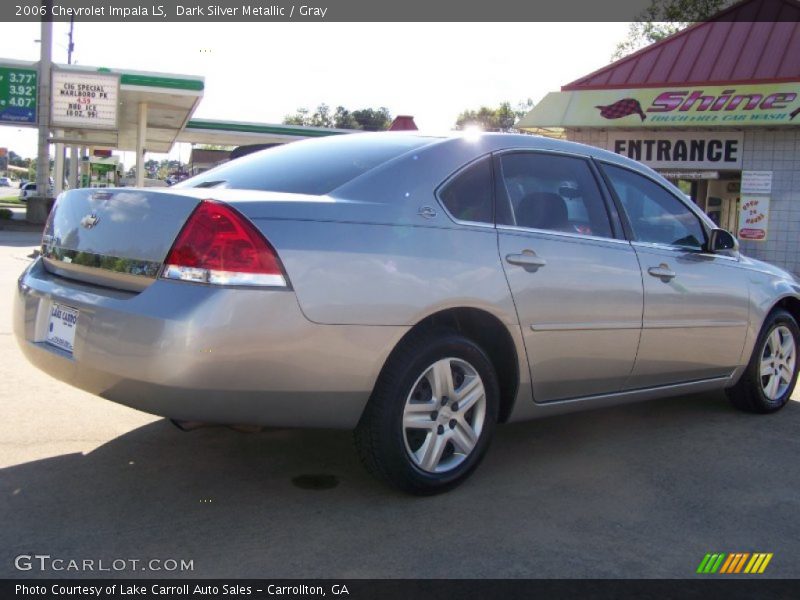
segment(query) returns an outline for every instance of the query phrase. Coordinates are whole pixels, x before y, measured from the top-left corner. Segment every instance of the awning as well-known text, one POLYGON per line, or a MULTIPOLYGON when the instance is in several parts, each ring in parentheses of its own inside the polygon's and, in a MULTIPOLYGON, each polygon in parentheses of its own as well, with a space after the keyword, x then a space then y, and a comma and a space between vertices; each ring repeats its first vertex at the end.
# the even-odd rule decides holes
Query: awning
POLYGON ((715 86, 679 86, 672 88, 659 88, 576 90, 549 93, 517 124, 517 128, 527 130, 551 127, 573 128, 580 127, 619 128, 678 128, 735 127, 800 125, 800 82, 771 84, 715 86))

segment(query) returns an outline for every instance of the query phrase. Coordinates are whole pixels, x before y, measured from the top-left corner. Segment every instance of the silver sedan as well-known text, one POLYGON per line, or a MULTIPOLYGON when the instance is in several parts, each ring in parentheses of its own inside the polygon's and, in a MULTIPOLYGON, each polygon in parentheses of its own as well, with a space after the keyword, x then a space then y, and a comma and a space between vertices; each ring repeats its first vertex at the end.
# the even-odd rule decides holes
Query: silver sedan
POLYGON ((647 167, 600 149, 534 136, 493 134, 446 137, 387 133, 335 136, 268 149, 228 163, 167 189, 75 189, 60 196, 45 227, 41 256, 20 276, 15 305, 15 333, 28 360, 54 377, 104 398, 169 418, 187 427, 194 423, 353 428, 358 454, 370 471, 398 488, 420 494, 444 491, 465 480, 485 455, 496 424, 656 397, 725 389, 735 407, 755 413, 775 412, 787 403, 798 375, 800 285, 788 272, 741 255, 734 237, 716 226, 674 187, 647 167))

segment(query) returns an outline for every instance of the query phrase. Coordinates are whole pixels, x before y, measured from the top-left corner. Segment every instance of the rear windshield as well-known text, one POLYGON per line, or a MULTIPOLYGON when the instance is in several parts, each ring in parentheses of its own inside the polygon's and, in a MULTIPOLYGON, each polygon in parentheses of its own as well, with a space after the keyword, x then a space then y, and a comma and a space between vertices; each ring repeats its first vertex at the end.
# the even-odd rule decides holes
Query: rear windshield
POLYGON ((324 195, 364 173, 402 154, 430 143, 430 138, 393 134, 375 136, 367 134, 344 134, 324 138, 290 143, 263 150, 231 161, 179 183, 174 187, 208 187, 270 191, 316 195, 324 195))

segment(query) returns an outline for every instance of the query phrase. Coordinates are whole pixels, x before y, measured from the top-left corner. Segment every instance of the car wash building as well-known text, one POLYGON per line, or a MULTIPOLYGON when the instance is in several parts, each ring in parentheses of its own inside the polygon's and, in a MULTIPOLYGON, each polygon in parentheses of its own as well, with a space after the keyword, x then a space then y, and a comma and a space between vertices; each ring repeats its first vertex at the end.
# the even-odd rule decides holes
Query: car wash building
POLYGON ((521 128, 601 147, 646 163, 682 189, 720 226, 738 235, 743 252, 800 274, 800 3, 796 0, 747 0, 732 7, 708 21, 690 27, 562 87, 561 91, 548 94, 519 124, 521 128))

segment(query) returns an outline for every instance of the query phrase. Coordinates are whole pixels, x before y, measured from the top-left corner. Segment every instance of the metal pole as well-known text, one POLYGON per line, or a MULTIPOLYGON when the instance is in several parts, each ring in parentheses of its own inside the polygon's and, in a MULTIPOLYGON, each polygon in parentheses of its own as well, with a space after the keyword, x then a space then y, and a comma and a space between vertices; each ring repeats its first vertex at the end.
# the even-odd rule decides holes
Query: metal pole
MULTIPOLYGON (((66 147, 61 143, 56 143, 56 165, 55 188, 55 195, 58 196, 63 189, 63 172, 66 161, 66 147), (59 175, 59 161, 62 173, 59 175)), ((72 56, 74 48, 73 34, 74 30, 74 16, 70 16, 70 27, 68 35, 68 45, 67 49, 68 55, 67 60, 67 64, 72 64, 72 56)), ((73 178, 72 176, 75 169, 75 161, 70 158, 70 170, 69 175, 70 183, 68 183, 70 188, 76 187, 72 182, 73 178)))
MULTIPOLYGON (((55 155, 53 195, 57 197, 63 191, 63 187, 65 168, 65 147, 63 143, 55 143, 55 155)), ((59 137, 63 136, 63 130, 56 130, 55 135, 59 137)))
POLYGON ((79 158, 79 148, 73 144, 70 149, 70 162, 69 185, 71 189, 78 188, 80 163, 79 158))
POLYGON ((135 187, 144 187, 144 161, 146 149, 145 147, 146 141, 148 110, 148 106, 146 102, 140 102, 138 109, 137 145, 136 160, 136 170, 135 187))
POLYGON ((73 33, 74 31, 74 16, 70 16, 70 27, 68 37, 69 40, 68 45, 68 64, 72 65, 72 56, 74 49, 73 33))
POLYGON ((46 6, 46 14, 41 23, 41 50, 38 74, 38 101, 37 105, 38 125, 38 145, 36 187, 36 198, 31 198, 27 206, 26 215, 27 220, 33 223, 44 223, 48 215, 49 179, 50 173, 49 164, 50 160, 49 151, 49 135, 51 80, 52 30, 52 21, 46 20, 50 18, 50 10, 51 0, 46 0, 42 4, 46 6))

